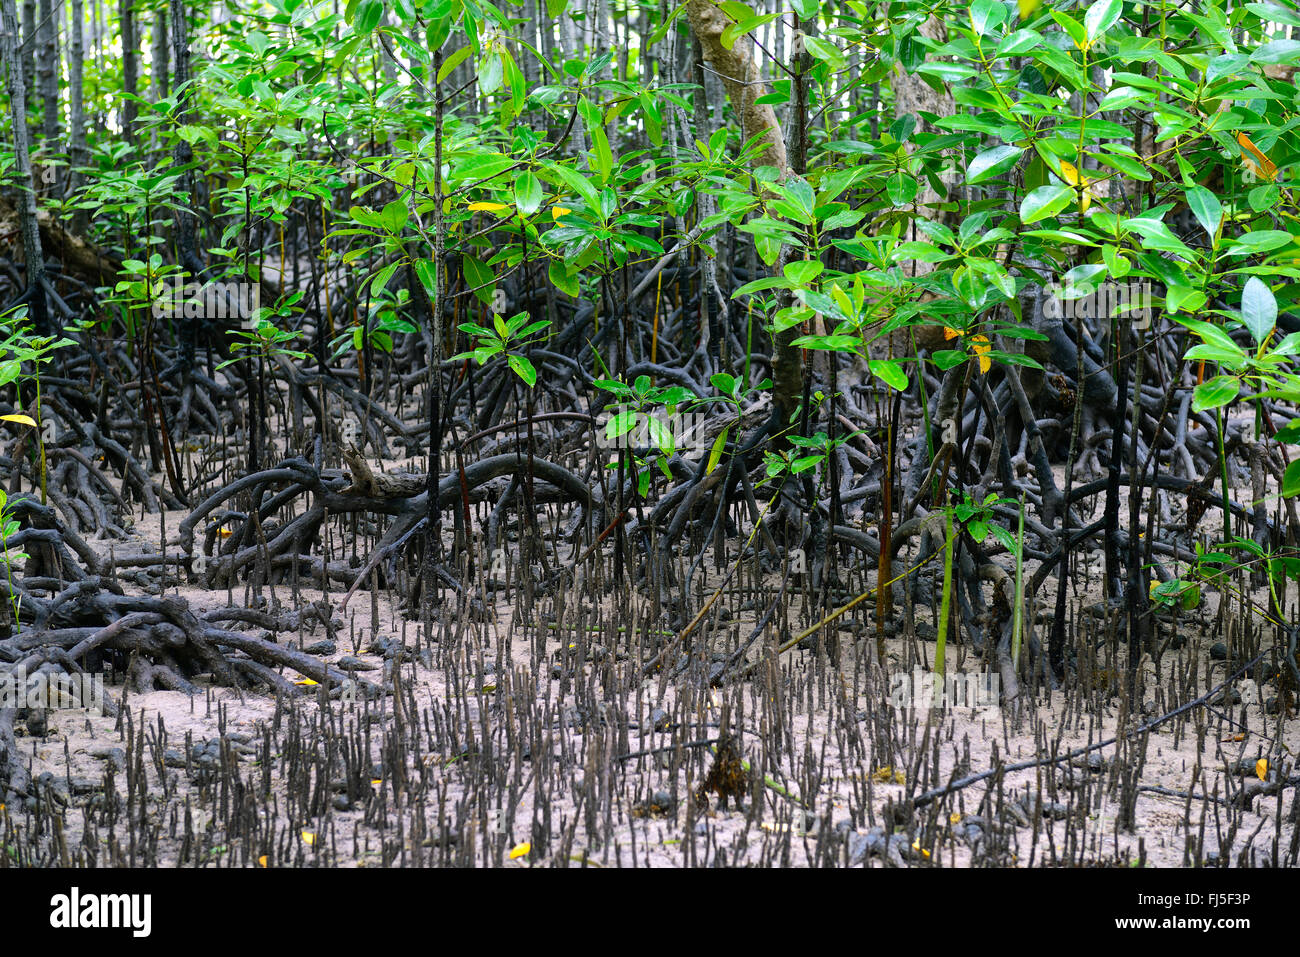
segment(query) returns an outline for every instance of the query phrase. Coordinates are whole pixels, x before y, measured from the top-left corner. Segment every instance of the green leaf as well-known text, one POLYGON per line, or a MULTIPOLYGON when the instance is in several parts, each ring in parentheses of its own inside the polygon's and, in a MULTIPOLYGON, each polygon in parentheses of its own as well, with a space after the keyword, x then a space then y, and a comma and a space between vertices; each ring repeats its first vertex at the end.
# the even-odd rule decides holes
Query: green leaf
POLYGON ((836 335, 811 335, 799 337, 792 341, 792 346, 800 348, 844 352, 854 352, 862 346, 861 337, 838 334, 836 335))
POLYGON ((633 409, 623 409, 609 419, 606 424, 606 437, 610 440, 616 439, 630 432, 636 426, 637 414, 633 409))
POLYGON ((1205 342, 1244 357, 1242 350, 1224 330, 1217 326, 1201 320, 1178 318, 1176 321, 1193 331, 1205 342))
POLYGON ((824 269, 824 264, 817 260, 803 260, 787 263, 784 267, 783 271, 786 278, 791 282, 797 285, 805 285, 813 281, 824 269))
POLYGON ((1166 311, 1172 314, 1182 311, 1189 312, 1194 312, 1202 307, 1206 300, 1206 295, 1199 290, 1184 286, 1168 286, 1166 294, 1166 311))
POLYGON ((1300 63, 1300 40, 1292 39, 1282 39, 1262 44, 1251 53, 1250 58, 1254 63, 1275 64, 1300 63))
POLYGON ((535 385, 537 378, 536 370, 530 360, 523 356, 509 353, 507 360, 511 368, 530 388, 535 385))
POLYGON ((671 457, 675 451, 675 441, 671 430, 663 419, 655 415, 648 415, 646 421, 649 438, 660 451, 666 456, 671 457))
POLYGON ((1193 347, 1186 352, 1185 358, 1190 361, 1197 360, 1215 363, 1235 372, 1242 371, 1247 364, 1247 356, 1239 349, 1230 350, 1204 343, 1193 347))
POLYGON ((803 303, 812 309, 830 318, 840 322, 846 322, 851 321, 849 317, 832 298, 822 293, 804 289, 797 289, 795 294, 803 303))
POLYGON ((1276 441, 1288 444, 1300 444, 1300 418, 1292 420, 1278 430, 1274 437, 1276 441))
POLYGON ((1214 193, 1201 185, 1195 185, 1186 189, 1186 197, 1188 205, 1202 227, 1210 237, 1211 243, 1215 240, 1222 217, 1222 205, 1214 193))
POLYGON ((903 171, 899 171, 892 174, 886 181, 886 191, 892 204, 899 207, 909 205, 917 196, 919 189, 919 183, 915 177, 903 171))
POLYGON ((465 254, 462 258, 462 267, 465 279, 470 288, 474 289, 476 297, 485 303, 491 305, 496 276, 490 268, 471 256, 465 254))
POLYGON ((444 60, 436 78, 439 83, 443 81, 466 59, 470 56, 472 52, 471 47, 465 46, 458 49, 444 60))
POLYGON ((736 390, 736 381, 735 377, 727 373, 718 372, 714 374, 709 378, 712 385, 725 395, 730 396, 734 395, 736 390))
POLYGON ((1283 497, 1288 498, 1300 493, 1300 459, 1297 459, 1289 464, 1286 469, 1283 476, 1281 493, 1283 497))
POLYGON ((717 466, 723 453, 729 430, 729 426, 724 428, 715 440, 711 449, 706 466, 706 474, 711 473, 717 466))
POLYGON ((578 297, 580 293, 580 283, 576 274, 570 276, 563 260, 553 258, 548 265, 548 277, 553 285, 562 292, 574 298, 578 297))
POLYGON ((547 172, 556 176, 568 187, 578 193, 593 213, 600 209, 600 200, 598 191, 587 179, 569 167, 552 162, 547 162, 546 167, 547 172))
POLYGON ((1296 238, 1289 233, 1279 230, 1258 230, 1246 233, 1236 238, 1235 243, 1229 251, 1229 255, 1257 255, 1277 249, 1292 243, 1296 238))
POLYGON ((1021 222, 1027 225, 1042 219, 1052 217, 1068 207, 1075 200, 1075 191, 1070 185, 1044 185, 1027 194, 1021 205, 1020 214, 1021 222))
POLYGON ((942 371, 946 371, 966 361, 967 357, 967 353, 961 350, 944 349, 935 351, 931 357, 936 366, 942 371))
POLYGON ((1087 38, 1090 44, 1103 35, 1116 23, 1122 14, 1123 8, 1122 0, 1099 0, 1090 5, 1084 17, 1084 24, 1087 38))
POLYGON ((433 260, 421 260, 415 263, 415 271, 418 279, 425 291, 431 299, 436 298, 436 276, 437 268, 433 260))
POLYGON ((974 157, 968 167, 966 180, 968 184, 974 185, 1003 174, 1015 166, 1024 150, 1016 146, 1003 145, 985 151, 974 157))
POLYGON ((360 12, 354 23, 355 30, 361 34, 370 34, 378 24, 384 12, 384 5, 378 0, 365 0, 361 5, 360 12))
POLYGON ((804 36, 804 43, 809 53, 817 59, 827 63, 833 71, 843 70, 847 65, 847 61, 842 52, 835 46, 822 38, 810 36, 804 36))
POLYGON ((1247 281, 1242 294, 1241 313, 1243 323, 1251 333, 1256 343, 1260 346, 1266 341, 1276 325, 1277 315, 1277 305, 1274 295, 1267 285, 1255 276, 1251 276, 1247 281))
POLYGON ((1193 407, 1197 412, 1221 407, 1236 398, 1240 390, 1240 382, 1235 376, 1219 375, 1204 382, 1195 388, 1193 395, 1193 407))
POLYGON ((520 215, 529 216, 536 212, 542 202, 543 192, 541 184, 537 177, 530 171, 524 171, 516 178, 515 187, 515 203, 520 215))
POLYGON ((869 360, 869 366, 872 373, 894 389, 901 392, 908 388, 909 380, 897 361, 885 359, 879 360, 869 360))
POLYGON ((597 169, 602 183, 608 183, 612 175, 614 160, 610 145, 603 125, 597 124, 589 124, 588 133, 592 140, 597 169))
POLYGON ((970 4, 969 11, 971 25, 977 35, 984 36, 1000 25, 1006 19, 1007 11, 1001 0, 975 0, 970 4))

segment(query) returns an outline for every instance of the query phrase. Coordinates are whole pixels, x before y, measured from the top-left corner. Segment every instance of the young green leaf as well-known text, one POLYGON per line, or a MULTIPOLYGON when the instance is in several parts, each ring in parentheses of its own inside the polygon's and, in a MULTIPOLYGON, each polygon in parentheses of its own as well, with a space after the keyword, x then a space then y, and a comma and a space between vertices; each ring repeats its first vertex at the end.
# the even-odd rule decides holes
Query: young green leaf
POLYGON ((1277 305, 1275 297, 1269 287, 1257 277, 1252 276, 1247 280, 1242 294, 1241 313, 1243 324, 1247 327, 1258 346, 1265 343, 1275 327, 1277 318, 1277 305))

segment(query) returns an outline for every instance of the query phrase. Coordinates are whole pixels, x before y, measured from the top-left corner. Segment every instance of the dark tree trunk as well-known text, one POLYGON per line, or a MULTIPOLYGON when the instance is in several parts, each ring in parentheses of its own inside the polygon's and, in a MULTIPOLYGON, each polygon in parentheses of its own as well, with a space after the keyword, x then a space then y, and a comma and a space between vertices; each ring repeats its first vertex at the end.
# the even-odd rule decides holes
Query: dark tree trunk
POLYGON ((135 143, 134 125, 138 112, 138 106, 133 97, 138 96, 138 43, 134 7, 134 0, 120 0, 119 13, 119 21, 122 50, 123 83, 122 120, 123 133, 129 142, 135 143))
MULTIPOLYGON (((82 185, 84 177, 77 169, 88 165, 90 160, 86 142, 83 80, 84 74, 83 0, 71 0, 71 16, 68 64, 69 72, 69 93, 70 163, 71 169, 68 181, 68 194, 72 193, 82 185)), ((85 233, 88 221, 88 212, 79 208, 74 214, 71 228, 74 234, 81 235, 85 233)))
POLYGON ((6 68, 6 88, 10 103, 14 145, 14 167, 12 173, 20 185, 19 218, 26 262, 27 303, 37 330, 44 332, 48 329, 44 284, 45 280, 44 259, 38 227, 36 197, 32 175, 26 119, 26 81, 18 51, 20 37, 14 0, 0 0, 0 56, 6 68))

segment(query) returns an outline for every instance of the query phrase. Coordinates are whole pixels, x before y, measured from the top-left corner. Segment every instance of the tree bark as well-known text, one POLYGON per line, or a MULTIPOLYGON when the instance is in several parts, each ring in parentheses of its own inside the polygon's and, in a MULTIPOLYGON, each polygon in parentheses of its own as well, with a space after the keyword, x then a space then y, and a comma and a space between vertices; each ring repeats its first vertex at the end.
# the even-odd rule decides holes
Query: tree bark
MULTIPOLYGON (((84 97, 84 46, 83 25, 84 17, 83 0, 71 0, 71 16, 68 64, 69 76, 69 92, 70 172, 68 180, 68 195, 73 193, 84 183, 84 175, 77 170, 89 164, 90 159, 86 141, 84 97)), ((79 236, 84 235, 88 224, 88 211, 79 208, 74 214, 72 222, 72 232, 79 236)))
POLYGON ((722 32, 733 22, 710 0, 688 0, 686 11, 691 27, 702 47, 706 64, 719 75, 742 126, 742 140, 747 141, 756 135, 762 134, 763 145, 758 164, 777 167, 783 179, 788 172, 785 142, 775 113, 771 105, 756 102, 767 91, 752 55, 754 41, 748 36, 740 37, 729 50, 722 45, 722 32))
MULTIPOLYGON (((957 112, 951 93, 945 88, 943 92, 938 92, 928 85, 920 74, 894 75, 891 79, 894 101, 895 118, 910 114, 917 116, 917 131, 934 132, 928 123, 919 114, 925 111, 941 117, 950 116, 957 112)), ((913 204, 918 211, 929 208, 931 213, 916 218, 922 219, 943 220, 944 216, 934 208, 944 200, 923 175, 919 180, 919 189, 913 204)), ((933 17, 922 23, 918 30, 921 35, 938 43, 947 42, 946 28, 939 19, 933 17)), ((913 261, 907 268, 915 275, 922 275, 934 269, 934 264, 913 261)), ((913 218, 909 238, 914 240, 924 238, 919 234, 913 218)), ((908 143, 909 153, 914 149, 914 144, 908 143)))
POLYGON ((13 174, 19 183, 19 220, 26 261, 27 298, 31 316, 38 331, 45 332, 48 326, 46 311, 44 257, 39 234, 36 198, 30 161, 26 115, 26 83, 18 50, 20 37, 14 0, 0 0, 0 56, 6 68, 6 88, 10 103, 15 157, 13 174))
MULTIPOLYGON (((57 38, 58 16, 61 4, 57 5, 50 0, 40 0, 39 7, 40 18, 37 29, 37 40, 40 50, 38 74, 38 86, 43 105, 42 126, 42 150, 45 155, 45 163, 49 164, 53 156, 63 152, 59 145, 59 70, 60 62, 57 38)), ((44 187, 53 187, 57 194, 57 182, 62 178, 57 176, 56 167, 48 165, 40 183, 44 187)))
POLYGON ((162 5, 156 10, 152 27, 151 44, 151 99, 155 102, 166 98, 169 93, 169 31, 168 27, 169 11, 168 5, 162 5))
MULTIPOLYGON (((767 91, 752 55, 753 41, 747 36, 741 37, 728 49, 722 45, 722 34, 731 21, 711 0, 688 0, 686 11, 692 30, 699 42, 708 68, 720 75, 728 97, 742 125, 742 141, 747 141, 757 135, 761 136, 762 147, 757 160, 758 165, 774 166, 783 180, 790 172, 783 134, 772 106, 756 102, 767 91)), ((802 364, 799 350, 790 345, 798 333, 791 329, 775 335, 773 365, 774 399, 781 426, 785 426, 796 408, 802 389, 802 364)))
POLYGON ((133 97, 138 95, 138 59, 137 48, 138 42, 134 9, 134 0, 120 0, 119 11, 119 21, 122 49, 123 86, 122 115, 123 134, 130 143, 135 144, 134 124, 138 114, 138 106, 133 97))

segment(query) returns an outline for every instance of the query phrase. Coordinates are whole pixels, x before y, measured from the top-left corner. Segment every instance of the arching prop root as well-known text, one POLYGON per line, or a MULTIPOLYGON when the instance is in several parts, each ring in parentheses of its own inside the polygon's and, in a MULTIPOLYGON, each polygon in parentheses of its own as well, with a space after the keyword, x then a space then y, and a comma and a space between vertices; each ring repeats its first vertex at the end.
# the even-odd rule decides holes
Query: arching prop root
MULTIPOLYGON (((316 575, 327 570, 331 578, 340 577, 354 590, 381 562, 394 556, 429 512, 428 476, 420 473, 376 474, 354 449, 345 454, 351 471, 350 481, 342 472, 320 469, 300 457, 285 460, 275 467, 238 479, 213 493, 182 521, 173 543, 192 559, 201 554, 199 577, 207 588, 231 584, 244 569, 265 576, 268 570, 284 569, 298 559, 316 575), (329 517, 347 514, 388 515, 394 519, 375 545, 370 559, 359 568, 350 568, 312 556, 321 524, 329 517), (273 523, 273 516, 304 494, 311 502, 298 516, 280 524, 273 523), (246 512, 218 511, 221 505, 242 494, 259 506, 246 512), (211 516, 202 545, 196 547, 196 529, 211 516), (216 542, 224 526, 229 529, 225 544, 216 552, 216 542)), ((515 453, 488 457, 442 477, 436 492, 439 510, 459 505, 493 480, 518 473, 529 464, 515 453)), ((592 489, 572 472, 551 461, 535 457, 530 461, 538 487, 538 501, 555 497, 582 505, 584 515, 601 510, 592 489), (554 496, 544 494, 547 485, 554 490, 554 496)))
POLYGON ((19 706, 0 708, 0 797, 8 790, 25 791, 27 777, 12 731, 20 712, 29 716, 50 707, 101 706, 111 715, 120 706, 104 688, 90 683, 103 676, 109 666, 125 675, 127 688, 141 694, 158 688, 199 694, 198 676, 207 675, 213 684, 243 689, 264 687, 281 695, 307 694, 314 684, 330 692, 378 697, 381 688, 277 641, 275 632, 296 630, 307 613, 321 614, 315 607, 279 618, 246 608, 217 609, 198 616, 183 598, 125 595, 115 582, 90 575, 73 584, 42 605, 33 628, 0 640, 0 682, 4 682, 4 703, 19 706), (254 630, 239 631, 220 626, 220 621, 254 630))

